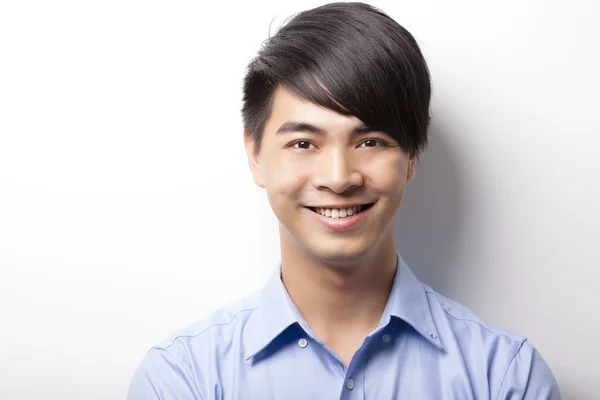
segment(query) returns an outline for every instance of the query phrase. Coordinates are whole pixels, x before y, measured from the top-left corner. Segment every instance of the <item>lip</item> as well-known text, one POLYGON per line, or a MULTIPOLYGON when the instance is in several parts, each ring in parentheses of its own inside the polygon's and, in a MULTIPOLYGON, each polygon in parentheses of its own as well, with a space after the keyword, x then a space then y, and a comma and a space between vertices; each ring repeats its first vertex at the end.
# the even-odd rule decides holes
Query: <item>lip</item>
POLYGON ((332 205, 320 205, 310 206, 310 208, 317 208, 334 209, 351 208, 359 206, 363 206, 368 205, 374 203, 346 203, 348 204, 332 205))
MULTIPOLYGON (((328 229, 334 231, 344 231, 349 230, 359 225, 365 218, 367 213, 371 210, 372 206, 364 210, 351 216, 347 216, 342 218, 334 218, 323 216, 309 209, 307 210, 316 218, 328 229)), ((346 205, 342 206, 339 206, 339 208, 347 208, 355 206, 353 205, 346 205)), ((321 208, 329 208, 327 207, 318 207, 321 208)))

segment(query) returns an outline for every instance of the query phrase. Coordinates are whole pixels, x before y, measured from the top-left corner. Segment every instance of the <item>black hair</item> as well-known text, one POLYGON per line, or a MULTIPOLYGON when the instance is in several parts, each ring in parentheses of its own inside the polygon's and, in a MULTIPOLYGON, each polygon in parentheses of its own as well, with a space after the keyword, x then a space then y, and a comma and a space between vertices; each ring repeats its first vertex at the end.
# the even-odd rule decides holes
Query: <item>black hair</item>
POLYGON ((354 116, 373 129, 387 133, 397 141, 402 149, 418 156, 427 145, 427 133, 430 120, 429 110, 431 94, 431 85, 428 67, 415 39, 408 31, 379 9, 360 2, 348 3, 332 3, 299 13, 280 28, 276 34, 266 40, 256 56, 248 65, 243 85, 243 101, 242 114, 244 129, 253 136, 256 150, 260 149, 265 122, 269 116, 275 89, 280 85, 296 95, 318 105, 348 116, 354 116))

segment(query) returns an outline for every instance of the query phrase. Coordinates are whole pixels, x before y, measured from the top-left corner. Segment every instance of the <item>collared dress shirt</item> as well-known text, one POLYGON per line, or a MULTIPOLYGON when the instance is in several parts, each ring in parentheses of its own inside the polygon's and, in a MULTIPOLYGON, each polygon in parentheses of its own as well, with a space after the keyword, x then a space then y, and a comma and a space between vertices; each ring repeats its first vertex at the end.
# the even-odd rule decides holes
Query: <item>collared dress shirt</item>
POLYGON ((128 393, 128 400, 247 400, 367 399, 382 400, 405 399, 413 400, 426 399, 438 400, 453 399, 533 400, 560 399, 558 386, 549 368, 538 352, 526 338, 503 330, 481 320, 465 307, 439 294, 418 280, 398 253, 398 264, 391 292, 379 324, 366 338, 347 366, 324 344, 298 312, 282 283, 280 263, 264 289, 216 312, 212 316, 192 325, 149 350, 134 374, 128 393))

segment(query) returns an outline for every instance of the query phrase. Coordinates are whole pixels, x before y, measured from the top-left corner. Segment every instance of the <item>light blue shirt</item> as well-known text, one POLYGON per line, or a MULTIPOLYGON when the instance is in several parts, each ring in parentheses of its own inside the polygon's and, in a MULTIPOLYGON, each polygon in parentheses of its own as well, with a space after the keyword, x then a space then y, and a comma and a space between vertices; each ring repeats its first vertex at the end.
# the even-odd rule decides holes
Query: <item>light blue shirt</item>
POLYGON ((419 281, 398 254, 398 267, 389 299, 377 328, 367 336, 347 367, 314 333, 296 309, 281 280, 279 265, 265 289, 217 312, 209 318, 194 324, 149 350, 133 377, 127 400, 211 400, 376 399, 380 400, 403 399, 461 399, 528 399, 533 400, 560 399, 559 389, 551 372, 539 353, 526 338, 505 331, 482 321, 467 308, 437 293, 419 281))

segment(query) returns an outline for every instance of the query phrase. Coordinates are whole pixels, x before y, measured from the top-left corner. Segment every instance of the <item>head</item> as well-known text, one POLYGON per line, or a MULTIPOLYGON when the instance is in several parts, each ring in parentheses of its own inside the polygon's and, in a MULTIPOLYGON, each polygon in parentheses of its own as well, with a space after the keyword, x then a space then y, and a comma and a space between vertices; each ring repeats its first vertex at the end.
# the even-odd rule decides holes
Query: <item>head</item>
POLYGON ((413 177, 417 157, 426 146, 431 88, 428 69, 419 47, 410 33, 381 11, 362 3, 333 3, 297 14, 264 43, 257 56, 249 64, 243 86, 243 108, 244 138, 250 166, 255 183, 265 189, 271 206, 279 221, 282 246, 291 246, 309 256, 332 263, 359 260, 386 245, 394 246, 393 217, 403 201, 406 183, 413 177))

